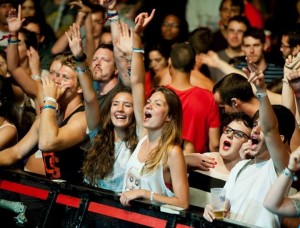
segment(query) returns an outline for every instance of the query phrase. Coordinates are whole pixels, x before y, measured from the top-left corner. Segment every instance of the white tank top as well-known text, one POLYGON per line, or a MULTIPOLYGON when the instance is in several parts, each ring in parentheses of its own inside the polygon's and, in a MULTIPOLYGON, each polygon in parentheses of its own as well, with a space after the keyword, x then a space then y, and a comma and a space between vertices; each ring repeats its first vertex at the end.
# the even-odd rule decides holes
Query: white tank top
POLYGON ((140 148, 143 143, 147 138, 146 134, 139 142, 136 148, 130 158, 127 164, 126 168, 124 181, 123 186, 123 192, 136 189, 143 189, 147 190, 152 191, 158 194, 171 197, 175 195, 166 187, 163 176, 163 167, 162 163, 155 171, 141 175, 141 171, 145 163, 140 162, 138 159, 138 155, 140 148))

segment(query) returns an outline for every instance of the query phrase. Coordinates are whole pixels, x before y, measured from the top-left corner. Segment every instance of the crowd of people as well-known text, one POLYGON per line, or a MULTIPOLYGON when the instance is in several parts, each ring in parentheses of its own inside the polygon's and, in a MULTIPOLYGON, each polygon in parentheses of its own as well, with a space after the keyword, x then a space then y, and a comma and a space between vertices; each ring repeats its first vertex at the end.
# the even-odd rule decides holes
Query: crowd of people
POLYGON ((88 0, 79 1, 49 0, 24 0, 20 1, 0 0, 0 166, 16 167, 52 179, 109 190, 120 195, 120 202, 127 207, 133 199, 145 199, 154 204, 167 204, 186 209, 191 205, 203 208, 203 217, 211 223, 215 218, 210 201, 210 187, 220 187, 226 189, 225 213, 228 218, 254 226, 265 227, 281 227, 283 217, 297 217, 300 213, 300 195, 291 190, 300 190, 297 186, 297 173, 300 168, 300 115, 300 27, 297 20, 279 35, 280 48, 268 37, 270 33, 264 26, 264 19, 256 1, 232 0, 220 0, 218 7, 213 1, 187 1, 187 13, 195 11, 186 18, 177 12, 163 12, 162 8, 143 13, 142 1, 88 0), (159 28, 158 35, 147 31, 155 22, 159 28), (203 6, 213 9, 212 2, 216 10, 210 14, 199 9, 203 6), (274 61, 276 50, 281 53, 281 60, 274 61), (157 17, 161 17, 161 22, 157 24, 157 17))

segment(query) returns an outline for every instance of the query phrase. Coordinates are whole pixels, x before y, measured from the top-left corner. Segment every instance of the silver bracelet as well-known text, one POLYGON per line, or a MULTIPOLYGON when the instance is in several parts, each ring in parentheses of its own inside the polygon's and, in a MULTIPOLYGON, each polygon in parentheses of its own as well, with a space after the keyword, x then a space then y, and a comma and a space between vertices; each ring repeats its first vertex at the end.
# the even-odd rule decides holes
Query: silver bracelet
POLYGON ((154 192, 152 190, 150 194, 150 199, 151 203, 154 203, 154 192))

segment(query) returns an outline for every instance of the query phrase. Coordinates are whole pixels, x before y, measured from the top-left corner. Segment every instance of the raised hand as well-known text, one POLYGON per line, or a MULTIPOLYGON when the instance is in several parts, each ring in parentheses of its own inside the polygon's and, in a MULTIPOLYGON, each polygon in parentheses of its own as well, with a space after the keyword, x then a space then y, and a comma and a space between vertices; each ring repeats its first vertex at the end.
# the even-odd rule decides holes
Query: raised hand
POLYGON ((21 19, 21 5, 18 5, 18 11, 17 13, 16 9, 12 9, 9 11, 8 24, 8 28, 10 32, 18 32, 20 29, 24 20, 26 19, 22 18, 24 19, 21 19))
POLYGON ((251 69, 247 69, 243 68, 243 70, 247 76, 248 78, 248 82, 253 83, 255 86, 258 92, 261 91, 266 91, 266 86, 264 78, 264 75, 262 71, 258 69, 258 68, 255 64, 248 60, 248 65, 251 64, 253 68, 251 69))
POLYGON ((116 6, 116 2, 118 1, 115 0, 99 0, 98 3, 103 7, 108 10, 114 10, 116 6))
POLYGON ((80 29, 80 27, 74 23, 73 24, 70 28, 68 32, 65 32, 65 34, 67 37, 72 54, 76 57, 79 57, 83 55, 83 46, 81 38, 80 29))
POLYGON ((287 80, 288 80, 291 87, 297 96, 300 96, 300 65, 299 56, 298 58, 300 51, 295 58, 291 54, 286 60, 284 70, 284 75, 287 80), (293 68, 287 66, 291 66, 292 63, 293 67, 293 68))
POLYGON ((129 25, 124 22, 120 22, 120 24, 118 28, 119 32, 118 34, 119 36, 115 42, 115 44, 120 51, 121 52, 125 55, 131 55, 133 44, 133 28, 129 28, 128 26, 129 25))
POLYGON ((144 12, 145 13, 140 13, 135 19, 135 24, 136 24, 134 28, 134 32, 140 35, 153 18, 156 10, 154 9, 153 9, 149 17, 148 13, 144 12))
POLYGON ((91 13, 91 9, 87 6, 82 3, 82 1, 73 1, 69 3, 69 4, 71 8, 75 7, 75 6, 79 8, 79 12, 86 14, 91 13))
POLYGON ((203 64, 206 64, 207 66, 215 68, 218 67, 218 62, 219 64, 220 59, 217 53, 213 51, 209 50, 207 54, 202 53, 201 55, 200 53, 200 58, 203 64))
POLYGON ((27 54, 29 61, 29 66, 33 75, 40 75, 40 58, 38 52, 32 47, 30 47, 28 51, 27 49, 27 54))
POLYGON ((43 76, 42 78, 43 92, 43 96, 46 97, 52 97, 57 100, 60 98, 67 88, 65 87, 61 88, 53 81, 48 78, 50 77, 43 76))
POLYGON ((300 147, 298 147, 290 156, 288 167, 291 171, 295 172, 299 170, 300 168, 300 147))
POLYGON ((253 158, 251 154, 251 147, 252 143, 251 140, 246 141, 248 142, 243 143, 239 151, 240 156, 242 160, 247 159, 251 159, 253 158))

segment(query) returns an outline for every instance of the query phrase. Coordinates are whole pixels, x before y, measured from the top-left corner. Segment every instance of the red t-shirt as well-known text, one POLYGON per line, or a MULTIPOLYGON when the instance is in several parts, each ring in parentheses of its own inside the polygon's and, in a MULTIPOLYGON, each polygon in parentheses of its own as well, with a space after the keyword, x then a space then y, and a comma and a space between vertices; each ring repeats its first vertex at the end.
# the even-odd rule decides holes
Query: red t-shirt
POLYGON ((263 29, 264 28, 264 24, 262 15, 260 11, 252 4, 247 2, 246 4, 245 2, 245 15, 248 19, 251 25, 251 26, 263 29))
POLYGON ((183 113, 183 133, 182 138, 194 144, 195 150, 199 153, 203 153, 208 151, 208 145, 209 139, 208 135, 209 131, 209 128, 217 128, 221 126, 219 109, 214 99, 213 94, 211 91, 197 87, 193 87, 187 90, 183 91, 179 91, 168 85, 166 87, 171 89, 177 94, 180 99, 182 103, 183 113))

